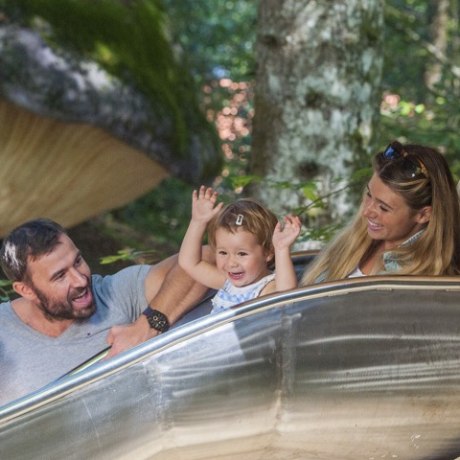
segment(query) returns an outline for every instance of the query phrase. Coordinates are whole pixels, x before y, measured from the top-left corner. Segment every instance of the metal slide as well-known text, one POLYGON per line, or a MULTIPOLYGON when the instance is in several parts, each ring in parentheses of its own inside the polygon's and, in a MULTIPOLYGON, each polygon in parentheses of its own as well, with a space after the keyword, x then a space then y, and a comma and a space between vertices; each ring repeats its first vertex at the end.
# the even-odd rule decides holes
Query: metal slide
POLYGON ((256 300, 218 315, 208 315, 183 325, 111 360, 99 363, 0 409, 0 459, 123 459, 200 460, 389 459, 454 459, 460 455, 460 286, 457 278, 366 277, 291 291, 256 300))

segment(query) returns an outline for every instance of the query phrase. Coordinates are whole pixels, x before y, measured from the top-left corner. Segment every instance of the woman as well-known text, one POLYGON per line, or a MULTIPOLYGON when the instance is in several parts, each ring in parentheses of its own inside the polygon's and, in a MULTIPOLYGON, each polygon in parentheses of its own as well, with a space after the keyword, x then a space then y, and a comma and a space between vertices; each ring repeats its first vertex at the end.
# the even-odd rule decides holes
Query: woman
POLYGON ((454 180, 444 157, 434 149, 419 145, 403 145, 395 141, 390 144, 385 151, 375 155, 373 163, 374 172, 366 188, 358 215, 318 257, 302 278, 301 285, 307 285, 315 282, 336 280, 350 277, 383 274, 428 275, 457 275, 460 271, 460 208, 454 180))

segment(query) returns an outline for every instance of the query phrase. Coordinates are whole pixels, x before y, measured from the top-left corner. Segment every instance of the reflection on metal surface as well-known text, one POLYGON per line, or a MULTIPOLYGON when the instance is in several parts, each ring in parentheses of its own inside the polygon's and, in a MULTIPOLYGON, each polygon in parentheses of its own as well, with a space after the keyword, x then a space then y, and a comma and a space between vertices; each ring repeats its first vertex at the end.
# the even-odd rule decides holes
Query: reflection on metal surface
POLYGON ((0 459, 43 459, 233 459, 454 459, 460 455, 460 284, 454 279, 386 278, 357 279, 297 290, 253 301, 230 311, 192 321, 114 359, 100 363, 0 409, 0 459))

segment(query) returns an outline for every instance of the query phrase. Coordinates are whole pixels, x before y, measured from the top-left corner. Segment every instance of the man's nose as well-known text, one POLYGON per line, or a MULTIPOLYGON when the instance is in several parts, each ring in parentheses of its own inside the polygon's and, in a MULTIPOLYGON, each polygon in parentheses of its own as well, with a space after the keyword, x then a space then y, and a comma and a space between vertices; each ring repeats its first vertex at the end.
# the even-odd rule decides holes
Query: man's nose
POLYGON ((83 287, 87 285, 87 276, 78 270, 78 269, 75 268, 71 270, 71 277, 73 285, 79 287, 83 287))

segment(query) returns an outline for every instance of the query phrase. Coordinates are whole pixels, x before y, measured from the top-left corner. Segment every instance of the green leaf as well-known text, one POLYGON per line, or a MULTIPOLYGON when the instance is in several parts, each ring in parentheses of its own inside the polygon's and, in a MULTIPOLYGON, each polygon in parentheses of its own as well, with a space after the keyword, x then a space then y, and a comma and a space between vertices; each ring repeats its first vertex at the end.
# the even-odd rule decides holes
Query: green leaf
POLYGON ((306 184, 302 187, 302 192, 304 197, 308 199, 308 200, 315 201, 319 198, 318 190, 316 184, 317 183, 311 182, 306 184))
POLYGON ((231 178, 231 183, 233 188, 239 188, 243 187, 243 188, 252 183, 257 183, 261 181, 263 179, 259 176, 253 175, 245 175, 241 176, 235 176, 231 178))

